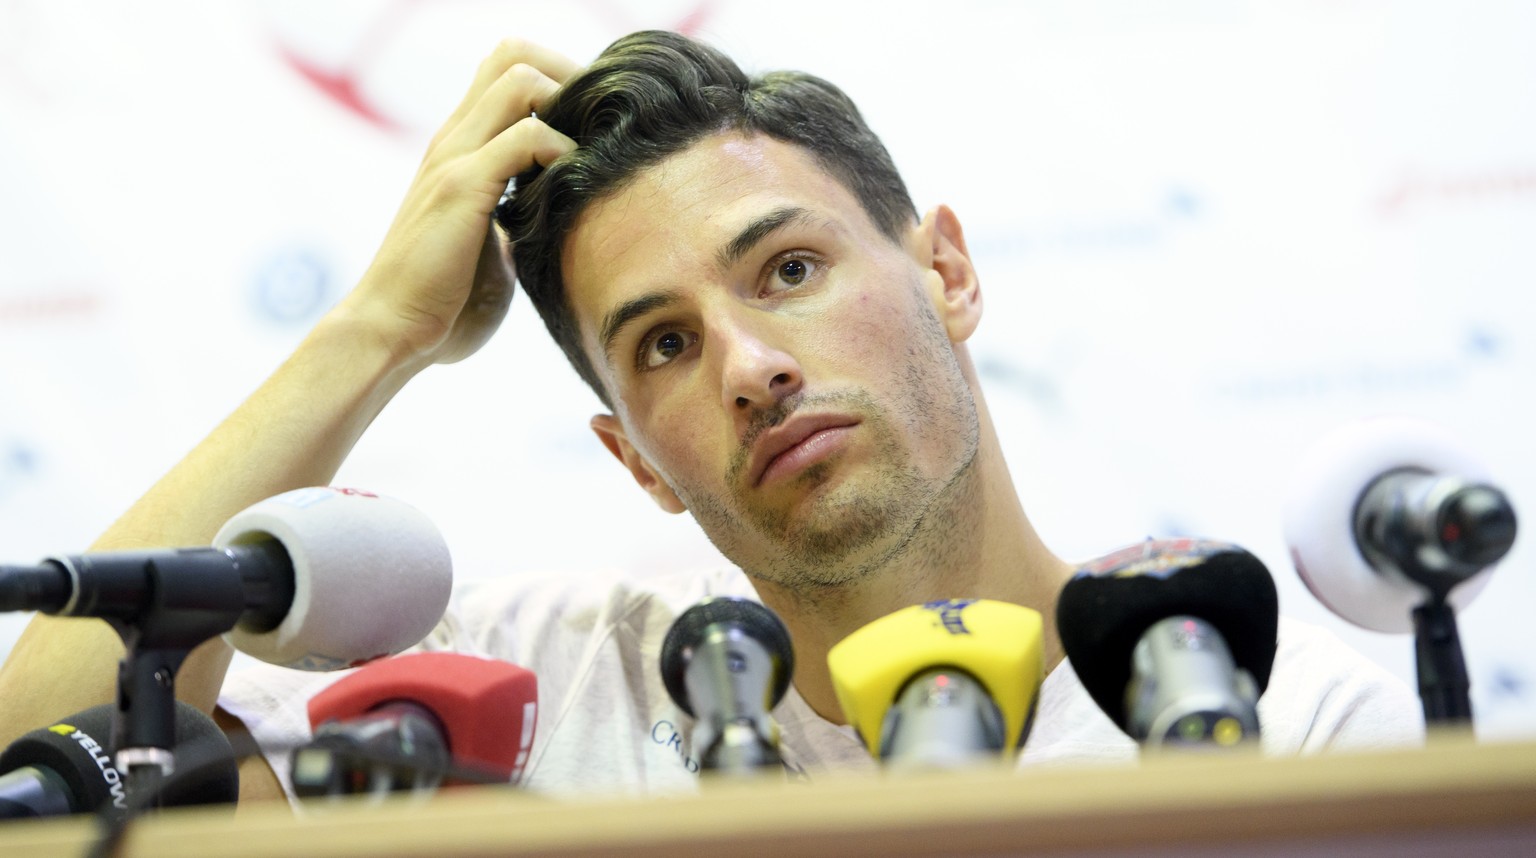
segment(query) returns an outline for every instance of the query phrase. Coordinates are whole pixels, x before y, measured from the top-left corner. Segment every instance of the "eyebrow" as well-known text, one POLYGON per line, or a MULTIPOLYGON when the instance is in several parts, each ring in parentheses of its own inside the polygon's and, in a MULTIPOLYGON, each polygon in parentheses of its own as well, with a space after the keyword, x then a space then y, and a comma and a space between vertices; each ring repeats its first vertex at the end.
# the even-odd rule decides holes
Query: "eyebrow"
MULTIPOLYGON (((784 206, 769 212, 751 221, 716 253, 716 263, 722 269, 731 267, 756 246, 777 231, 791 225, 806 223, 814 218, 809 210, 799 206, 784 206)), ((669 291, 657 291, 642 295, 621 304, 606 315, 600 328, 599 340, 605 356, 611 364, 613 360, 612 350, 619 335, 628 324, 650 312, 669 306, 678 299, 677 293, 669 291)))
POLYGON ((751 221, 716 254, 716 264, 723 269, 728 268, 736 263, 759 243, 777 231, 790 225, 806 223, 812 219, 811 211, 797 206, 786 206, 774 210, 751 221))
POLYGON ((677 293, 669 291, 658 291, 646 294, 625 302, 606 315, 601 328, 600 340, 604 354, 611 365, 613 361, 612 350, 616 339, 623 328, 636 319, 655 310, 671 305, 678 299, 677 293))

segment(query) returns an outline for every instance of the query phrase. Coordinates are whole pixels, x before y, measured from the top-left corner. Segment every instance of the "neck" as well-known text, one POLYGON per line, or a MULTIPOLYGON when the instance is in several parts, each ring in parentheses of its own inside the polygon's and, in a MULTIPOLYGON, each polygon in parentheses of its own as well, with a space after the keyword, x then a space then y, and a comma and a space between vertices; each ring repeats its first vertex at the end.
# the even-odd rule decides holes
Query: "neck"
POLYGON ((1018 498, 985 405, 977 395, 981 434, 976 457, 924 518, 906 548, 882 570, 844 588, 805 593, 760 580, 753 580, 761 600, 783 619, 793 638, 796 658, 794 686, 816 713, 835 723, 845 723, 833 689, 826 661, 830 648, 866 624, 905 607, 937 599, 984 598, 1022 605, 1039 611, 1044 619, 1045 670, 1053 669, 1063 656, 1054 620, 1057 595, 1072 568, 1052 554, 1035 533, 1018 498))

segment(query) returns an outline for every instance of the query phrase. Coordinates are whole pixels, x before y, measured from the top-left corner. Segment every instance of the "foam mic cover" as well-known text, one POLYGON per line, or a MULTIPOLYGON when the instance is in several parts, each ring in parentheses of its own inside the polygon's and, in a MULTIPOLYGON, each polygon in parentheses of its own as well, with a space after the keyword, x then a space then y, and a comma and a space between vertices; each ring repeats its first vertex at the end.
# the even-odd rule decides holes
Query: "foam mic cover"
MULTIPOLYGON (((1284 533, 1297 573, 1313 595, 1336 615, 1363 628, 1386 633, 1408 633, 1415 630, 1411 612, 1428 598, 1426 589, 1389 565, 1372 564, 1362 551, 1356 526, 1358 510, 1369 488, 1386 474, 1415 471, 1427 475, 1453 475, 1468 481, 1488 481, 1487 469, 1440 426, 1408 418, 1379 418, 1348 425, 1326 436, 1309 448, 1296 465, 1284 508, 1284 533)), ((1486 587, 1494 567, 1489 566, 1451 589, 1448 601, 1457 610, 1464 608, 1486 587)))
POLYGON ((440 621, 452 589, 451 558, 442 536, 424 514, 402 502, 357 490, 319 487, 291 491, 260 502, 233 516, 215 536, 214 545, 221 548, 276 541, 292 560, 294 584, 293 604, 276 627, 264 632, 240 626, 225 634, 230 643, 243 652, 276 665, 307 670, 331 670, 354 666, 405 650, 422 640, 440 621))
POLYGON ((888 713, 908 682, 935 668, 958 669, 980 683, 1003 717, 1003 749, 1017 749, 1026 738, 1026 726, 1043 678, 1042 620, 1037 611, 1018 605, 992 600, 941 600, 903 609, 872 622, 842 640, 829 651, 828 662, 837 698, 849 723, 853 725, 873 755, 880 758, 882 737, 888 713))
POLYGON ((1194 617, 1213 626, 1227 644, 1236 667, 1249 671, 1260 694, 1267 686, 1277 648, 1278 598, 1272 577, 1262 562, 1244 549, 1228 543, 1197 539, 1147 540, 1081 566, 1063 588, 1057 606, 1058 631, 1068 658, 1089 694, 1120 728, 1133 735, 1125 698, 1132 674, 1134 651, 1147 629, 1172 616, 1194 617))
MULTIPOLYGON (((7 777, 29 770, 42 770, 57 777, 47 780, 62 784, 69 814, 102 811, 121 816, 128 808, 125 779, 111 760, 116 750, 110 745, 115 708, 104 704, 72 715, 50 726, 23 735, 0 753, 0 776, 7 777)), ((239 783, 235 755, 225 735, 209 717, 190 705, 177 701, 175 707, 176 771, 164 782, 158 802, 164 806, 233 803, 238 799, 239 783)), ((33 815, 0 799, 0 818, 33 815)))
POLYGON ((520 781, 529 756, 537 720, 537 679, 531 671, 508 662, 455 653, 412 653, 374 662, 334 683, 310 700, 307 710, 312 727, 364 718, 371 712, 394 703, 408 703, 427 710, 439 725, 453 761, 459 765, 505 775, 508 782, 520 781))

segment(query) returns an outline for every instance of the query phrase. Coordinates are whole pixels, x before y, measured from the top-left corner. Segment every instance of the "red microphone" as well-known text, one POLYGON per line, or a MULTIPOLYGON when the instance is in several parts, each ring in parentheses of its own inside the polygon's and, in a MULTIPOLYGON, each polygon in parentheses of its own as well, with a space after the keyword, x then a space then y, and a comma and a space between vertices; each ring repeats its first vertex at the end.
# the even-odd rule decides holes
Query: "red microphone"
POLYGON ((428 792, 443 783, 519 783, 529 756, 537 718, 537 681, 533 672, 507 662, 454 653, 414 653, 376 661, 333 684, 309 701, 308 710, 315 740, 292 753, 294 789, 300 796, 382 794, 393 791, 428 792))

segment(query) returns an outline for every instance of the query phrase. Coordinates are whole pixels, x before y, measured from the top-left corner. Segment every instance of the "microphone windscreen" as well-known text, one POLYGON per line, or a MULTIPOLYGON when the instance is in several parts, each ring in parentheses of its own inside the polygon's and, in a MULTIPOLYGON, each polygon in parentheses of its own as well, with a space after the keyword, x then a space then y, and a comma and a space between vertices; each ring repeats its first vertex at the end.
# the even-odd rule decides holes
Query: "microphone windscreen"
POLYGON ((1154 624, 1171 616, 1189 615, 1206 621, 1220 633, 1231 652, 1235 665, 1250 672, 1261 694, 1267 685, 1278 645, 1278 596, 1272 577, 1262 562, 1245 550, 1229 543, 1192 539, 1166 539, 1139 543, 1083 565, 1063 588, 1057 605, 1058 631, 1068 658, 1089 694, 1122 729, 1127 729, 1125 695, 1131 676, 1134 651, 1143 633, 1154 624))
POLYGON ((32 731, 17 739, 0 754, 0 774, 28 766, 46 767, 59 775, 69 787, 72 812, 90 812, 111 801, 116 801, 119 810, 126 810, 126 785, 113 764, 111 746, 113 706, 101 705, 72 715, 49 727, 32 731))
MULTIPOLYGON (((1488 481, 1486 467, 1462 448, 1447 430, 1412 418, 1383 418, 1345 425, 1312 445, 1296 464, 1286 498, 1283 515, 1285 536, 1296 571, 1311 593, 1333 613, 1360 627, 1385 633, 1412 633, 1412 610, 1426 600, 1426 590, 1394 570, 1377 570, 1364 558, 1355 532, 1356 510, 1365 492, 1379 477, 1402 469, 1449 475, 1475 481, 1488 481)), ((1458 611, 1466 607, 1486 586, 1493 570, 1492 566, 1455 587, 1448 600, 1458 611)))
POLYGON ((733 597, 712 597, 691 606, 674 621, 663 641, 660 663, 662 678, 670 696, 690 717, 697 717, 688 695, 685 677, 691 654, 705 639, 712 626, 732 627, 759 643, 776 663, 768 708, 775 707, 785 694, 793 676, 794 657, 792 644, 787 628, 772 610, 754 601, 733 597))
POLYGON ((903 609, 869 623, 842 640, 829 651, 828 662, 837 697, 848 722, 854 726, 872 754, 878 757, 885 716, 908 680, 932 668, 954 668, 966 672, 983 685, 1004 718, 1004 748, 1017 748, 1025 740, 1024 730, 1043 679, 1043 624, 1039 613, 1026 607, 994 600, 941 600, 903 609))
POLYGON ((225 635, 232 645, 243 652, 276 665, 307 670, 335 670, 364 663, 405 650, 421 641, 440 621, 452 592, 452 568, 448 549, 439 531, 424 514, 402 502, 355 490, 319 487, 296 490, 264 500, 233 516, 215 536, 214 545, 221 548, 274 540, 282 545, 294 565, 294 603, 277 627, 263 633, 237 627, 225 635))
POLYGON ((227 736, 210 717, 189 704, 177 701, 175 721, 175 771, 162 784, 159 803, 164 806, 183 806, 213 804, 235 804, 239 797, 239 774, 237 757, 227 736))
POLYGON ((537 679, 531 671, 508 662, 455 653, 413 653, 376 661, 334 683, 311 699, 307 708, 312 728, 330 721, 357 719, 385 703, 408 701, 432 711, 442 726, 452 759, 458 764, 507 773, 511 782, 519 781, 530 752, 537 720, 537 679))
MULTIPOLYGON (((60 776, 69 787, 73 812, 93 812, 110 803, 117 811, 127 810, 126 783, 112 761, 115 751, 111 744, 115 707, 103 704, 64 718, 54 725, 25 734, 0 753, 0 774, 28 766, 47 768, 60 776)), ((164 806, 235 803, 239 793, 238 765, 228 739, 211 718, 190 705, 177 701, 175 707, 176 770, 164 782, 159 801, 164 806)))

